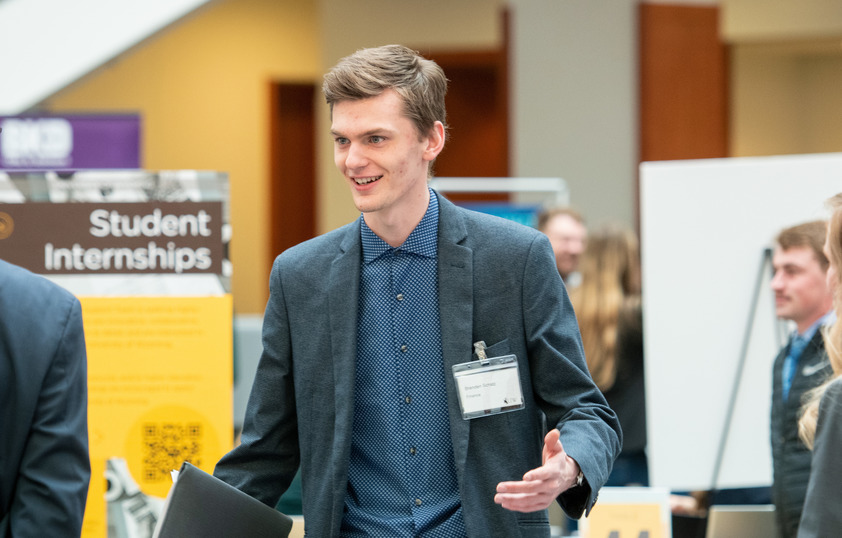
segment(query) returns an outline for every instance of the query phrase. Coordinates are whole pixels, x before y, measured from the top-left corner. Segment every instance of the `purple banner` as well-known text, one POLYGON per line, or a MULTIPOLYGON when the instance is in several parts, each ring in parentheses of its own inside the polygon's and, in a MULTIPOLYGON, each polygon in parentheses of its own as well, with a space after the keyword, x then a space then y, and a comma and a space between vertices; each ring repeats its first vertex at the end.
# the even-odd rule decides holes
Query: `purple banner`
POLYGON ((55 170, 68 171, 86 169, 140 169, 140 116, 130 115, 85 115, 0 117, 0 170, 55 170))

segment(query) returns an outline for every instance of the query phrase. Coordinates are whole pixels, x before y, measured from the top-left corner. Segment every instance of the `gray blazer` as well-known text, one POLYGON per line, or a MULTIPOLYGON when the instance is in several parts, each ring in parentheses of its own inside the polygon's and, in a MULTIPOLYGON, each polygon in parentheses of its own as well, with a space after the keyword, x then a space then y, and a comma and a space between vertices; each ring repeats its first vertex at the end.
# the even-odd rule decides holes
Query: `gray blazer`
POLYGON ((87 426, 87 363, 80 303, 73 295, 44 278, 0 260, 0 538, 11 536, 35 536, 76 537, 80 536, 90 477, 87 426))
POLYGON ((839 453, 842 442, 842 379, 836 379, 828 387, 821 399, 814 447, 812 467, 798 533, 798 538, 823 538, 842 535, 842 464, 839 453))
MULTIPOLYGON (((563 448, 578 462, 591 488, 572 489, 559 497, 560 505, 575 518, 592 507, 621 447, 620 425, 587 371, 575 316, 557 271, 548 238, 533 229, 457 207, 441 197, 438 239, 439 300, 443 354, 453 450, 465 523, 469 536, 549 536, 547 510, 524 514, 507 511, 492 501, 499 481, 520 480, 526 471, 540 466, 543 438, 550 426, 560 428, 563 448), (523 410, 466 421, 462 420, 451 366, 472 360, 472 343, 482 339, 489 345, 488 356, 517 355, 525 403, 523 410)), ((358 298, 361 264, 360 225, 357 221, 287 250, 274 261, 263 330, 263 351, 247 408, 241 445, 222 458, 213 474, 273 507, 301 465, 303 513, 308 536, 339 536, 347 485, 353 420, 358 298)))

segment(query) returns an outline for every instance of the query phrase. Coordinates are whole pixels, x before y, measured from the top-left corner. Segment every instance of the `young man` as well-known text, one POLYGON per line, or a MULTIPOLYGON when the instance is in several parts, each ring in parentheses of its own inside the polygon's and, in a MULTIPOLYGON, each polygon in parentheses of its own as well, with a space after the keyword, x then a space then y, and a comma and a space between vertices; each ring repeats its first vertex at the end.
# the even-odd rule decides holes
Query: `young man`
POLYGON ((787 344, 780 351, 773 366, 773 390, 771 408, 771 441, 774 471, 772 493, 781 536, 785 538, 796 536, 807 488, 811 465, 811 453, 799 438, 797 426, 805 394, 822 383, 829 376, 831 369, 825 353, 821 326, 833 321, 832 298, 826 279, 828 260, 823 252, 826 230, 825 221, 814 221, 787 228, 780 232, 773 256, 774 275, 771 286, 775 294, 776 313, 779 318, 794 321, 795 331, 787 344))
POLYGON ((619 450, 621 435, 616 417, 588 375, 575 317, 558 274, 548 240, 537 231, 504 220, 460 209, 430 190, 427 184, 435 159, 445 146, 445 75, 437 65, 404 47, 394 45, 362 50, 340 61, 325 77, 323 89, 331 111, 335 161, 361 215, 357 221, 283 252, 274 262, 263 332, 264 349, 246 414, 241 444, 219 462, 214 474, 273 507, 301 466, 303 511, 308 536, 549 536, 547 508, 556 498, 572 518, 591 508, 619 450), (473 360, 475 351, 487 360, 473 360))

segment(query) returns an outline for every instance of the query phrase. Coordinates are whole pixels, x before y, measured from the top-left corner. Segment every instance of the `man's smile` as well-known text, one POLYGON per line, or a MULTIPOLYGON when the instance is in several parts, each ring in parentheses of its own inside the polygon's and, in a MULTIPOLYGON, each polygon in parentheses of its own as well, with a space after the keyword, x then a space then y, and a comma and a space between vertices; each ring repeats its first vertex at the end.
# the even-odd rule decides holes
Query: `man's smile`
POLYGON ((374 182, 378 180, 384 176, 381 175, 379 176, 355 177, 351 178, 355 183, 359 185, 366 185, 374 182))

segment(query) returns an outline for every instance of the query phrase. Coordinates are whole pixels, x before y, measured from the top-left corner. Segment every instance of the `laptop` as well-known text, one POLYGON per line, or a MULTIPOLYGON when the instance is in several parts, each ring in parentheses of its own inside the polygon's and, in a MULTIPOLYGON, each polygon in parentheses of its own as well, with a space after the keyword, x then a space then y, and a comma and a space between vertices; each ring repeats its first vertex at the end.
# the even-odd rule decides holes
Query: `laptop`
POLYGON ((706 538, 774 538, 778 536, 775 518, 774 505, 714 505, 709 508, 706 532, 706 538))
POLYGON ((293 519, 270 507, 189 463, 185 462, 168 494, 161 516, 157 523, 153 538, 233 537, 276 538, 287 538, 293 526, 293 519))

